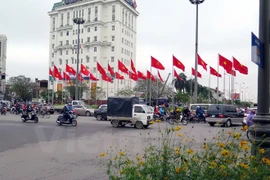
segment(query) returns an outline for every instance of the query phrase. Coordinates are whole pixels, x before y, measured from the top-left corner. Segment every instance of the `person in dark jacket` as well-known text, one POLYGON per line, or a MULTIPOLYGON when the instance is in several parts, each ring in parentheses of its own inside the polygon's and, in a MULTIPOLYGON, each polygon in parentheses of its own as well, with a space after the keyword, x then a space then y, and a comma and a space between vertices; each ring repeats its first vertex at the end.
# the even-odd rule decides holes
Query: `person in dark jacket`
POLYGON ((67 105, 65 105, 62 111, 65 122, 66 121, 70 119, 70 116, 69 111, 70 111, 67 105))

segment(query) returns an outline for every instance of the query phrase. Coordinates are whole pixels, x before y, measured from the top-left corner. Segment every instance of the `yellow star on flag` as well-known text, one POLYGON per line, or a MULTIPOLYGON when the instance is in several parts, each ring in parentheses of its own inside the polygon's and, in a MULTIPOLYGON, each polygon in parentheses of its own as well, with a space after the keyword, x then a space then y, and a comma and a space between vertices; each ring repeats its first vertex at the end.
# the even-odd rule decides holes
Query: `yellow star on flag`
POLYGON ((228 63, 225 62, 222 64, 226 65, 228 63))

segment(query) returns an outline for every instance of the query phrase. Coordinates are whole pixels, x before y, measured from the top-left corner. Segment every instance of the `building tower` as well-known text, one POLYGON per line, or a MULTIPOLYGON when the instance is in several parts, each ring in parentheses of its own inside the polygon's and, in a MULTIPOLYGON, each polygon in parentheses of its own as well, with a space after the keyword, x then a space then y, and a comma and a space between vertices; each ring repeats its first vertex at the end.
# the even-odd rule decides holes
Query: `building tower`
MULTIPOLYGON (((76 70, 77 52, 76 53, 78 26, 73 21, 73 19, 79 17, 84 19, 85 23, 80 26, 80 56, 79 63, 81 63, 95 76, 100 79, 95 86, 101 87, 106 93, 106 97, 115 95, 117 91, 125 87, 134 87, 135 83, 130 80, 128 76, 123 73, 119 73, 125 76, 125 80, 119 81, 114 79, 113 83, 107 83, 106 81, 102 81, 96 65, 98 61, 107 72, 108 64, 116 71, 118 70, 118 60, 122 61, 126 66, 126 67, 130 69, 131 58, 136 65, 136 30, 138 13, 136 10, 136 1, 134 4, 133 0, 66 0, 61 2, 55 3, 51 11, 48 13, 50 17, 50 36, 49 59, 49 65, 51 69, 55 65, 61 72, 65 71, 66 64, 72 67, 76 70)), ((63 82, 59 81, 53 85, 62 84, 63 82)), ((50 89, 53 87, 50 84, 50 89)))

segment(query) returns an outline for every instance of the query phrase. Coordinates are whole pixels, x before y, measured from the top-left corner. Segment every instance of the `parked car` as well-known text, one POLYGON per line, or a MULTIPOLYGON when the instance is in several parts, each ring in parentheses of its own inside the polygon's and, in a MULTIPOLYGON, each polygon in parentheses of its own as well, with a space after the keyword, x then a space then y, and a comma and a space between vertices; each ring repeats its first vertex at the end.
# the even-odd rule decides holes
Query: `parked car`
POLYGON ((103 107, 107 107, 107 104, 103 104, 101 105, 100 105, 98 109, 102 108, 103 107))
POLYGON ((243 117, 244 117, 244 113, 240 111, 241 110, 234 105, 218 104, 215 105, 210 105, 208 109, 206 120, 209 124, 210 126, 214 126, 216 124, 220 124, 223 126, 229 127, 233 125, 242 125, 243 117))
POLYGON ((107 105, 101 105, 100 108, 94 111, 94 116, 97 120, 101 121, 99 120, 107 120, 107 105))
POLYGON ((48 105, 46 106, 47 110, 51 113, 49 114, 54 114, 55 111, 53 106, 48 105))
POLYGON ((257 107, 255 108, 251 108, 247 109, 244 113, 244 116, 242 125, 245 126, 246 124, 246 120, 248 115, 249 115, 251 110, 254 110, 256 115, 257 111, 257 107))
POLYGON ((73 108, 78 116, 91 116, 92 114, 92 112, 91 112, 89 107, 87 106, 80 105, 76 105, 74 106, 73 107, 73 108))

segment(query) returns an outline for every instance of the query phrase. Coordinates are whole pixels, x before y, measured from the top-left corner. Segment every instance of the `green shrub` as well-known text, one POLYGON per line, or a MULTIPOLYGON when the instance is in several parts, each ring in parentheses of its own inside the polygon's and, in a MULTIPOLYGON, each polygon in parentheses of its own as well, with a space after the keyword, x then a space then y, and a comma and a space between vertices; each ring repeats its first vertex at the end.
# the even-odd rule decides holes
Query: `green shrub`
POLYGON ((237 132, 236 129, 227 133, 223 130, 219 132, 217 136, 210 140, 205 140, 200 148, 194 149, 192 145, 195 141, 187 137, 187 135, 181 133, 181 126, 176 126, 172 128, 167 128, 163 130, 159 129, 160 138, 156 140, 156 144, 149 143, 145 149, 143 150, 144 154, 133 156, 128 154, 129 152, 123 151, 117 152, 111 151, 101 153, 99 157, 104 158, 109 157, 107 163, 107 173, 110 180, 134 180, 138 179, 143 180, 198 180, 196 179, 211 180, 215 179, 224 180, 238 180, 242 179, 249 180, 253 180, 257 179, 264 180, 270 180, 270 159, 264 158, 265 150, 261 149, 257 156, 251 156, 250 153, 251 143, 246 141, 243 137, 243 133, 237 132))

